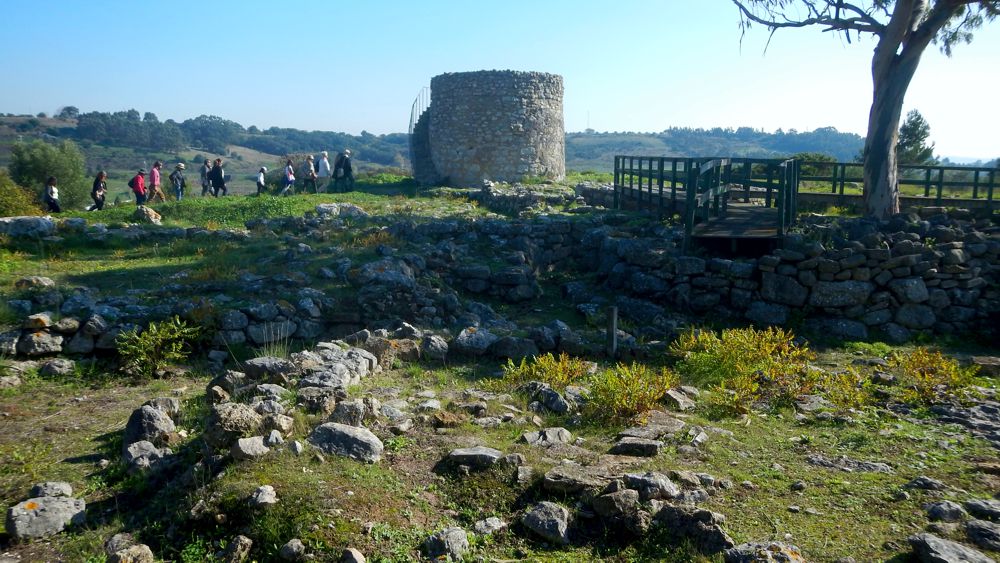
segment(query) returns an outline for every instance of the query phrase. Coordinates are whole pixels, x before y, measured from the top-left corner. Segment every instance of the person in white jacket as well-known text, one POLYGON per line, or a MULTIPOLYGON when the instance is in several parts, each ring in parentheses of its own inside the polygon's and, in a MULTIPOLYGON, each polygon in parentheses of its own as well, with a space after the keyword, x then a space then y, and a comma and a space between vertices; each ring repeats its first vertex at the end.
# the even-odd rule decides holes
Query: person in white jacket
POLYGON ((332 175, 332 171, 327 151, 321 151, 321 157, 318 163, 317 178, 317 185, 316 190, 318 194, 321 191, 327 191, 328 186, 332 175))

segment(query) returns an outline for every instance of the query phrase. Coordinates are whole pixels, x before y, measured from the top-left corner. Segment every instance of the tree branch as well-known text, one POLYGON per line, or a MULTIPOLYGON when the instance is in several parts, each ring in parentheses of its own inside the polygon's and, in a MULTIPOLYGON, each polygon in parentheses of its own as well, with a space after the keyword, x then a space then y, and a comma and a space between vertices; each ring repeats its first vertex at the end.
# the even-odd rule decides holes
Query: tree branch
POLYGON ((742 14, 745 21, 756 23, 765 26, 773 31, 780 28, 800 28, 815 25, 826 26, 828 30, 846 31, 851 30, 867 33, 880 34, 885 30, 883 25, 862 10, 846 3, 843 7, 850 6, 852 11, 860 12, 859 16, 849 18, 832 16, 829 12, 831 6, 828 0, 827 5, 823 10, 819 10, 811 3, 806 3, 812 16, 798 20, 787 19, 783 21, 762 18, 749 9, 739 0, 732 0, 742 14))

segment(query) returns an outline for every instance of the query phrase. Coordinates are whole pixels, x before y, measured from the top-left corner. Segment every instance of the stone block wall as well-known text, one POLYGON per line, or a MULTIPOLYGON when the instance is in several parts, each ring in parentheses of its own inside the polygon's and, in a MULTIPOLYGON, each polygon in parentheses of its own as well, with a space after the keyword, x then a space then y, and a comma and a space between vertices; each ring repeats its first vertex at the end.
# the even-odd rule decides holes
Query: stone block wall
POLYGON ((430 150, 430 163, 415 154, 414 175, 425 183, 444 182, 454 186, 480 185, 484 179, 513 182, 534 176, 561 179, 565 177, 565 136, 563 118, 563 82, 561 76, 536 72, 500 71, 479 71, 443 74, 433 78, 431 84, 431 104, 423 117, 427 118, 427 131, 422 130, 420 121, 414 131, 413 147, 424 147, 424 134, 430 150))

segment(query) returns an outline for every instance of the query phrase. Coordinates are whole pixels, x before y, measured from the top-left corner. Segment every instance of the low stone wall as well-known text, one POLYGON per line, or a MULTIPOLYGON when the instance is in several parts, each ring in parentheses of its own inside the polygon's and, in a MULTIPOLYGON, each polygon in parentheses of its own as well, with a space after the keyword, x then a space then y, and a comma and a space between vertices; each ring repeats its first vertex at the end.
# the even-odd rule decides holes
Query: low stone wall
MULTIPOLYGON (((396 240, 405 240, 414 252, 403 255, 387 244, 376 249, 381 258, 361 265, 334 255, 319 276, 350 282, 357 291, 352 298, 333 300, 310 286, 311 280, 296 269, 300 256, 313 254, 309 246, 289 237, 289 271, 266 278, 247 274, 241 281, 241 293, 256 296, 256 303, 179 296, 194 292, 217 294, 222 288, 184 286, 169 280, 155 295, 165 297, 151 305, 134 295, 99 297, 94 289, 53 287, 43 279, 23 281, 26 299, 8 301, 8 306, 28 319, 22 328, 0 335, 0 354, 34 356, 58 353, 84 354, 113 348, 118 331, 175 315, 214 330, 216 347, 244 343, 257 346, 285 338, 311 339, 332 333, 345 335, 365 327, 384 327, 403 321, 430 328, 488 327, 503 331, 531 329, 499 315, 475 299, 484 296, 515 304, 539 299, 553 272, 581 279, 561 284, 562 297, 592 321, 599 321, 610 304, 617 306, 632 335, 651 341, 669 338, 681 324, 704 322, 704 316, 764 325, 792 325, 817 334, 853 340, 875 338, 899 343, 919 334, 977 333, 988 338, 1000 328, 1000 230, 966 212, 925 207, 920 214, 904 214, 882 222, 861 219, 805 218, 785 240, 783 249, 756 259, 731 259, 681 254, 682 230, 658 223, 637 221, 632 215, 601 212, 516 219, 473 219, 397 220, 385 228, 379 218, 369 218, 374 230, 385 229, 396 240), (293 300, 270 297, 273 287, 298 287, 293 300)), ((348 214, 365 221, 368 214, 354 207, 329 204, 311 216, 252 221, 248 228, 292 233, 311 233, 348 214)), ((93 238, 141 237, 146 227, 134 226, 122 229, 84 228, 75 219, 50 227, 32 222, 29 236, 75 230, 93 238)), ((249 232, 157 228, 159 236, 248 238, 249 232)))

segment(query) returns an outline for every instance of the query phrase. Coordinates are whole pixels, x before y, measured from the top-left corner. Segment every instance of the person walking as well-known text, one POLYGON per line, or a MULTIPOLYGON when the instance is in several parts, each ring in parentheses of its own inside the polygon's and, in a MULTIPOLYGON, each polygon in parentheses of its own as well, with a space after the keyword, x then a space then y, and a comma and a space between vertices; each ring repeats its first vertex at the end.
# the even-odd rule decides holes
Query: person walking
POLYGON ((107 187, 106 186, 107 173, 104 171, 99 171, 95 178, 92 186, 91 197, 94 202, 93 205, 88 207, 88 211, 99 210, 103 210, 105 203, 107 187))
POLYGON ((61 212, 59 201, 59 194, 57 186, 57 181, 54 176, 50 176, 46 181, 44 196, 44 200, 47 206, 49 212, 57 213, 61 212))
POLYGON ((266 183, 266 179, 267 167, 261 167, 258 173, 256 183, 258 196, 266 193, 267 189, 266 183))
POLYGON ((345 149, 339 156, 335 164, 335 186, 340 189, 334 191, 340 191, 345 192, 354 190, 354 184, 353 169, 351 159, 351 150, 345 149))
POLYGON ((284 171, 284 189, 278 194, 282 196, 289 195, 290 192, 294 193, 293 190, 295 180, 293 160, 288 158, 284 171))
POLYGON ((136 175, 130 180, 128 184, 135 196, 137 206, 141 206, 145 204, 147 199, 147 191, 145 185, 145 177, 146 171, 143 169, 139 169, 136 175))
POLYGON ((213 170, 209 159, 205 159, 200 171, 200 177, 202 189, 202 197, 205 197, 209 192, 211 185, 209 178, 209 173, 213 170))
POLYGON ((223 166, 223 162, 221 158, 216 158, 209 173, 209 180, 211 184, 213 197, 218 197, 220 192, 221 192, 224 197, 228 192, 223 166))
POLYGON ((320 160, 318 161, 317 174, 318 179, 317 194, 321 188, 324 192, 330 190, 330 179, 332 175, 332 171, 327 151, 323 151, 322 150, 320 160))
POLYGON ((318 193, 316 180, 317 178, 317 173, 314 167, 314 159, 312 155, 309 155, 302 167, 301 172, 303 185, 302 186, 302 193, 307 193, 311 185, 314 193, 318 193))
POLYGON ((186 186, 186 180, 183 172, 186 168, 185 163, 179 163, 175 166, 175 170, 170 174, 169 178, 174 189, 176 200, 181 201, 183 197, 184 189, 186 186))
POLYGON ((155 161, 150 171, 150 175, 148 191, 148 200, 151 202, 158 197, 161 202, 165 202, 165 195, 161 188, 161 178, 160 171, 163 163, 159 161, 155 161))

